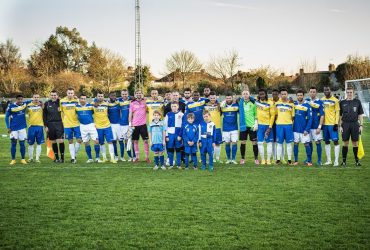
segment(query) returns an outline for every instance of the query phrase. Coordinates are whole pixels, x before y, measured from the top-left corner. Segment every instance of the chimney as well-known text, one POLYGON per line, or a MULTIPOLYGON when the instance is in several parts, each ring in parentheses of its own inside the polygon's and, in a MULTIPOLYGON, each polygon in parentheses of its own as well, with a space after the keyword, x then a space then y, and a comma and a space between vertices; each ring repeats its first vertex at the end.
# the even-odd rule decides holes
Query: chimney
POLYGON ((300 68, 299 73, 299 75, 303 75, 304 73, 304 69, 302 68, 300 68))
POLYGON ((335 65, 332 63, 330 63, 328 67, 329 72, 331 72, 335 71, 335 65))
POLYGON ((285 75, 285 73, 283 72, 279 75, 282 77, 286 76, 285 75))

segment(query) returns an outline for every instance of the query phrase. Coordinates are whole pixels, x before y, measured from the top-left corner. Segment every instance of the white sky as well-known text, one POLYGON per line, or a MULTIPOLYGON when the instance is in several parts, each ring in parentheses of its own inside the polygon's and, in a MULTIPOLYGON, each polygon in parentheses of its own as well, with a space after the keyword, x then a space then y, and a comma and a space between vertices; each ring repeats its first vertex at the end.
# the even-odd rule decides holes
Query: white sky
MULTIPOLYGON (((298 71, 301 60, 317 60, 318 70, 326 70, 330 61, 337 65, 345 60, 348 54, 370 55, 370 1, 362 0, 313 0, 309 1, 295 0, 278 1, 266 0, 141 0, 142 54, 142 62, 150 65, 154 75, 159 76, 165 72, 165 61, 173 52, 183 49, 192 50, 205 64, 211 55, 222 54, 225 50, 234 49, 241 55, 243 64, 242 70, 246 70, 268 64, 286 74, 292 74, 298 71)), ((9 37, 21 48, 23 58, 27 58, 38 43, 44 42, 55 30, 56 26, 76 27, 81 34, 90 44, 95 41, 98 46, 108 48, 121 54, 130 64, 134 63, 135 0, 129 0, 9 0, 0 0, 0 41, 4 42, 9 37)))

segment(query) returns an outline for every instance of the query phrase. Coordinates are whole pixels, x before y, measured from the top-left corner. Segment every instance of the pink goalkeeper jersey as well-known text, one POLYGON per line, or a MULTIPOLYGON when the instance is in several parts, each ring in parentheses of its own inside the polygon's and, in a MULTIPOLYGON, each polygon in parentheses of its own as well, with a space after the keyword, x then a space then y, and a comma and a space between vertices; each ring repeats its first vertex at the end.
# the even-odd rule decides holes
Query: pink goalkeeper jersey
POLYGON ((131 102, 130 107, 130 112, 132 112, 132 118, 131 125, 134 126, 140 126, 146 124, 146 102, 143 98, 143 100, 139 101, 136 100, 131 102))

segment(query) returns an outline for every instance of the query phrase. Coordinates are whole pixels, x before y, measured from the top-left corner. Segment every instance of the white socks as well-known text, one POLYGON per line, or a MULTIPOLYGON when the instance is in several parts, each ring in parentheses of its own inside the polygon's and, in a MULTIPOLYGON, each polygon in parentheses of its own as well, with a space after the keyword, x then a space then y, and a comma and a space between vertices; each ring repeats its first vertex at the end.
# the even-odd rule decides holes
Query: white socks
POLYGON ((331 162, 331 145, 329 144, 325 144, 325 150, 326 154, 327 162, 331 162))
POLYGON ((276 159, 277 161, 277 143, 273 142, 271 143, 272 145, 272 152, 274 162, 276 159))
POLYGON ((214 148, 214 154, 216 159, 219 160, 221 151, 221 146, 220 145, 216 145, 214 148))
POLYGON ((36 145, 36 160, 39 160, 41 153, 41 145, 36 145))
POLYGON ((288 143, 286 144, 287 146, 287 152, 288 160, 291 160, 292 154, 292 143, 288 143))
POLYGON ((75 155, 77 155, 79 151, 81 144, 77 142, 75 144, 75 155))
POLYGON ((73 143, 69 144, 69 150, 71 158, 71 159, 75 159, 76 152, 75 151, 75 147, 73 143))
POLYGON ((112 143, 110 143, 109 145, 108 143, 108 148, 111 159, 112 160, 116 159, 115 158, 114 151, 114 147, 112 143))
POLYGON ((266 160, 265 159, 264 148, 263 142, 258 142, 258 150, 262 161, 266 160))
POLYGON ((339 159, 340 149, 340 145, 335 145, 334 148, 335 162, 336 163, 338 163, 339 159))
POLYGON ((101 154, 103 158, 104 159, 108 158, 106 156, 106 151, 105 144, 102 145, 100 145, 101 153, 101 154))
POLYGON ((283 152, 283 144, 279 144, 278 142, 277 146, 277 150, 276 159, 279 160, 280 160, 283 152))
POLYGON ((34 145, 29 145, 28 150, 29 155, 29 159, 33 159, 34 145))
POLYGON ((269 161, 271 158, 271 156, 273 152, 273 144, 275 144, 270 142, 268 143, 267 144, 267 160, 269 161))

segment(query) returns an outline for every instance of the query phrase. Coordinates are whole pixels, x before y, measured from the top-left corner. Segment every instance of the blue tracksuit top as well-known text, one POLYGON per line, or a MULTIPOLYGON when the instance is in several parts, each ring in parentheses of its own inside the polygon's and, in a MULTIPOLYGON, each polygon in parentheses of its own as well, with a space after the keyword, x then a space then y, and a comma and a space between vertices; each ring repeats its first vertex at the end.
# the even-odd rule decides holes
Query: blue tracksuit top
POLYGON ((203 121, 203 113, 204 107, 207 102, 206 99, 202 98, 201 98, 197 101, 195 101, 189 102, 186 106, 185 118, 188 113, 192 113, 195 115, 194 124, 198 125, 203 121))
POLYGON ((26 116, 26 110, 27 104, 31 102, 32 101, 26 101, 28 102, 23 102, 19 105, 15 103, 10 103, 6 111, 5 122, 6 122, 6 126, 9 130, 9 128, 13 131, 17 131, 23 129, 27 127, 26 116))
POLYGON ((311 129, 317 129, 320 123, 320 119, 324 114, 324 110, 323 101, 318 98, 317 98, 314 100, 310 99, 312 98, 308 98, 304 101, 307 103, 311 106, 312 116, 312 120, 311 129))
POLYGON ((293 127, 293 132, 302 133, 306 132, 305 131, 309 133, 312 125, 312 114, 311 107, 308 103, 304 102, 305 103, 300 104, 296 101, 294 102, 295 108, 295 113, 293 127))
POLYGON ((197 143, 199 139, 199 131, 198 126, 193 123, 194 124, 187 124, 183 127, 183 131, 182 136, 184 143, 185 147, 188 146, 187 142, 192 142, 197 143))
POLYGON ((202 147, 206 145, 207 144, 211 144, 215 142, 216 140, 216 135, 215 130, 216 132, 216 127, 214 123, 212 121, 208 123, 207 123, 204 121, 202 121, 199 125, 199 140, 202 144, 202 147))

